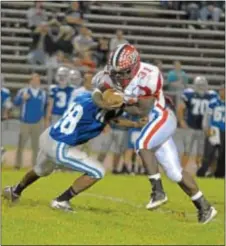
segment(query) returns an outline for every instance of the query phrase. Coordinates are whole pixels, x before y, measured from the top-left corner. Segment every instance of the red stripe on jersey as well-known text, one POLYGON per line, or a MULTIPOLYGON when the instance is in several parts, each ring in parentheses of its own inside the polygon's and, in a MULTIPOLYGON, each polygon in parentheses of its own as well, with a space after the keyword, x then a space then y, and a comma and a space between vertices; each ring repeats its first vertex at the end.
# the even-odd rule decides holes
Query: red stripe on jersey
POLYGON ((150 132, 146 138, 144 142, 144 148, 146 149, 148 148, 148 144, 151 139, 153 136, 165 122, 167 119, 168 115, 168 111, 166 109, 163 113, 162 119, 158 122, 150 132))
POLYGON ((104 82, 104 85, 105 89, 111 89, 111 86, 106 82, 104 82))
POLYGON ((162 82, 161 73, 159 72, 158 78, 156 92, 155 90, 155 95, 158 95, 159 92, 162 87, 162 82))
POLYGON ((145 96, 151 96, 152 94, 152 93, 151 89, 146 86, 142 86, 138 85, 139 88, 145 92, 145 96))
POLYGON ((146 67, 144 67, 144 71, 145 70, 149 72, 152 72, 152 70, 146 67))

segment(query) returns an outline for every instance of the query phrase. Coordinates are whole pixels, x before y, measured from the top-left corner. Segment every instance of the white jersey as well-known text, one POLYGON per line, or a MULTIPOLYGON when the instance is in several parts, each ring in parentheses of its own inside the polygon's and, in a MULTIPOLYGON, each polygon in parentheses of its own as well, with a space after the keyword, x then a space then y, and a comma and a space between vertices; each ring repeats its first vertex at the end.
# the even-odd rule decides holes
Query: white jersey
MULTIPOLYGON (((181 168, 177 150, 172 138, 177 126, 176 118, 173 112, 168 108, 166 108, 166 101, 163 92, 163 78, 158 68, 150 64, 145 63, 141 63, 140 67, 137 73, 126 88, 123 90, 125 103, 135 103, 140 98, 151 97, 155 98, 155 105, 149 113, 149 122, 143 127, 139 136, 135 144, 135 148, 137 152, 143 149, 149 149, 153 150, 158 161, 163 168, 170 179, 176 182, 180 182, 182 178, 182 168, 181 168)), ((115 87, 108 73, 104 70, 97 73, 92 82, 94 86, 100 89, 105 89, 115 87)))
MULTIPOLYGON (((163 78, 160 71, 156 66, 146 63, 141 62, 140 67, 137 73, 126 88, 123 90, 124 95, 124 99, 126 103, 133 103, 137 102, 139 98, 151 97, 155 97, 155 106, 161 109, 164 109, 166 105, 165 98, 163 92, 163 78)), ((101 86, 106 88, 110 88, 115 87, 108 73, 104 69, 96 74, 93 78, 92 83, 94 87, 99 87, 101 86)))

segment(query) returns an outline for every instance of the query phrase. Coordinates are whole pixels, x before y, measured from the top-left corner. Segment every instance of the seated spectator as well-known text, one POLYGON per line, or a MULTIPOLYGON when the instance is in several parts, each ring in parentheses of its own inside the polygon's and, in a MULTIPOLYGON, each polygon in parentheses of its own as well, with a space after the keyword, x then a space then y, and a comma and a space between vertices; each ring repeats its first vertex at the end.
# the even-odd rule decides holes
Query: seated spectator
MULTIPOLYGON (((200 10, 200 20, 203 21, 212 20, 210 21, 218 22, 220 21, 220 17, 222 12, 221 8, 222 6, 220 2, 221 1, 205 1, 204 3, 203 1, 203 6, 200 10)), ((205 25, 201 25, 202 28, 206 28, 206 26, 205 25)), ((218 28, 214 27, 212 28, 216 29, 218 28)))
POLYGON ((181 5, 181 2, 183 1, 172 1, 164 0, 160 0, 160 3, 163 8, 171 10, 179 10, 181 5))
POLYGON ((188 78, 187 74, 183 71, 181 67, 181 63, 179 61, 175 61, 174 64, 174 69, 170 71, 169 72, 167 75, 167 80, 168 90, 171 91, 175 91, 179 92, 185 88, 188 82, 188 78))
POLYGON ((66 67, 70 62, 70 60, 68 56, 61 51, 57 51, 55 55, 52 57, 51 61, 48 61, 48 65, 50 65, 54 68, 56 69, 63 66, 64 67, 66 67))
POLYGON ((111 39, 110 44, 110 51, 114 50, 118 45, 128 43, 128 41, 124 38, 123 33, 123 31, 122 30, 118 30, 116 31, 116 35, 115 37, 111 39))
POLYGON ((41 1, 35 1, 34 4, 34 6, 29 9, 28 8, 27 14, 28 26, 32 31, 43 22, 46 21, 47 21, 47 17, 46 12, 43 8, 43 2, 41 1))
POLYGON ((48 45, 47 35, 48 33, 48 24, 45 22, 44 22, 38 26, 34 31, 33 37, 33 41, 32 46, 27 58, 29 63, 34 65, 37 64, 44 65, 46 62, 46 49, 48 45))
POLYGON ((62 51, 67 54, 72 54, 73 52, 72 38, 73 34, 74 36, 74 31, 72 27, 68 26, 62 26, 61 30, 62 34, 62 36, 60 38, 58 42, 58 50, 62 51))
POLYGON ((74 66, 82 66, 86 71, 90 72, 94 72, 96 68, 96 64, 92 58, 92 52, 88 51, 85 51, 83 55, 79 55, 82 57, 80 58, 75 58, 74 61, 74 66))
POLYGON ((70 5, 70 9, 66 12, 66 20, 67 24, 71 26, 76 30, 83 24, 82 13, 80 9, 80 6, 78 1, 72 1, 70 5))
POLYGON ((98 42, 96 51, 95 55, 96 55, 98 65, 100 66, 106 64, 109 50, 109 39, 105 37, 102 37, 98 39, 98 42))
POLYGON ((82 19, 83 17, 83 13, 89 13, 90 11, 90 5, 93 4, 93 1, 79 1, 79 3, 81 14, 82 19))
POLYGON ((75 52, 75 53, 79 54, 83 54, 84 52, 89 50, 93 48, 95 44, 91 35, 92 34, 90 30, 87 27, 83 26, 80 29, 79 34, 73 40, 73 44, 75 52))
POLYGON ((190 20, 198 20, 199 16, 200 5, 200 1, 191 1, 187 2, 183 2, 181 9, 185 11, 186 11, 187 15, 187 19, 190 20))

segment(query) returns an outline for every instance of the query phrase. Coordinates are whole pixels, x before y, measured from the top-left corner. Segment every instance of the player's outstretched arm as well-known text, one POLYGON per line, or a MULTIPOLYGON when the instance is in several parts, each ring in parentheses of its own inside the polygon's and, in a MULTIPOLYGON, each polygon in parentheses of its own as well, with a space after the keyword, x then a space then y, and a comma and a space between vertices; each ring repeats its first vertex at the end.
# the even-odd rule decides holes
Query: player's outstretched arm
POLYGON ((141 128, 145 125, 146 125, 148 121, 146 117, 142 118, 138 121, 132 121, 125 118, 121 118, 115 119, 111 121, 112 123, 118 126, 132 128, 141 128))

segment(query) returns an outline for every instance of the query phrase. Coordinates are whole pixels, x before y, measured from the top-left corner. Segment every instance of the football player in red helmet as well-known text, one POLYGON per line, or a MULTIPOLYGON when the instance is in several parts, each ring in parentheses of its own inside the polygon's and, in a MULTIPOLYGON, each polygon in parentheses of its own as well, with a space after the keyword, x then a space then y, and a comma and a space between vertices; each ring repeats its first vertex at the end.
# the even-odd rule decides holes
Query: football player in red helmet
POLYGON ((133 45, 129 44, 123 44, 118 46, 117 45, 116 49, 111 52, 108 60, 107 71, 108 71, 113 83, 116 85, 117 89, 123 90, 130 82, 137 73, 139 69, 140 65, 140 56, 137 50, 133 45))

